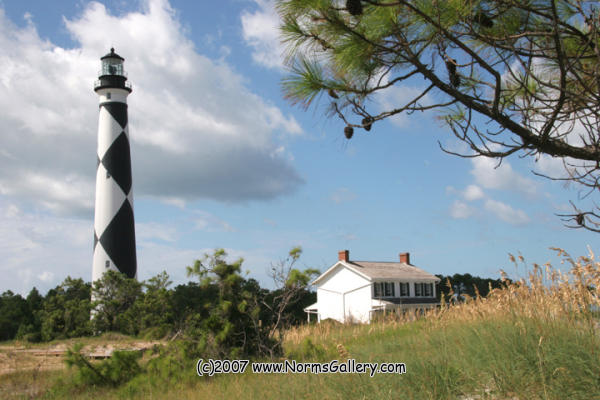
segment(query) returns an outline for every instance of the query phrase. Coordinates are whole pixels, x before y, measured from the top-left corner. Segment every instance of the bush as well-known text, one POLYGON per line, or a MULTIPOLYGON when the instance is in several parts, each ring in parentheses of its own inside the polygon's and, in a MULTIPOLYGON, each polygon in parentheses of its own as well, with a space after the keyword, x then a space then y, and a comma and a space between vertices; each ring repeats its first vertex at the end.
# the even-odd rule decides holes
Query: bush
POLYGON ((310 338, 306 337, 300 342, 298 346, 292 349, 288 350, 285 354, 287 358, 299 361, 303 361, 308 360, 312 361, 325 360, 327 357, 327 350, 321 345, 313 343, 310 338))
POLYGON ((76 344, 73 348, 68 349, 65 361, 69 367, 77 368, 76 383, 81 385, 118 386, 130 380, 141 372, 142 368, 138 363, 138 359, 141 358, 142 353, 138 351, 114 351, 111 357, 103 361, 94 364, 81 353, 82 344, 76 344))
POLYGON ((157 340, 162 339, 168 336, 172 331, 172 326, 165 324, 160 326, 150 327, 140 332, 138 336, 147 340, 157 340))

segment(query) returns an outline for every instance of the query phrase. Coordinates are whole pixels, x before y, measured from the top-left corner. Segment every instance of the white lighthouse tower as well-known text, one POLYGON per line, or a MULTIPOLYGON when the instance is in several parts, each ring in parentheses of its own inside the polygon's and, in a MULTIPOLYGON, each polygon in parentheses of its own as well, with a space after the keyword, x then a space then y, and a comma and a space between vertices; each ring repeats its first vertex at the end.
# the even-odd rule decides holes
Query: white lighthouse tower
POLYGON ((98 79, 94 84, 94 89, 99 97, 99 113, 94 231, 94 246, 92 282, 100 279, 105 272, 110 269, 119 271, 130 278, 137 278, 137 270, 133 202, 130 145, 128 129, 127 97, 132 90, 123 67, 124 59, 114 52, 112 47, 110 53, 100 58, 102 67, 98 79))

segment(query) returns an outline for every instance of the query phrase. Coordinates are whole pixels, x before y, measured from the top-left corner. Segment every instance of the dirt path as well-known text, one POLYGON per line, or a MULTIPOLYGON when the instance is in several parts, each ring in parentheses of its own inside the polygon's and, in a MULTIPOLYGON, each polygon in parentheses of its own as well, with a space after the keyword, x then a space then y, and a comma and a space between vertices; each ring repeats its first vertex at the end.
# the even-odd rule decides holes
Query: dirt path
MULTIPOLYGON (((6 346, 0 346, 0 375, 10 374, 14 372, 30 370, 52 370, 61 369, 65 367, 64 359, 69 345, 62 343, 43 347, 27 348, 18 345, 6 346)), ((107 342, 100 344, 91 344, 83 347, 82 353, 87 354, 90 358, 97 359, 102 359, 110 357, 115 350, 121 350, 140 351, 165 344, 161 341, 135 341, 126 343, 122 342, 107 342)))

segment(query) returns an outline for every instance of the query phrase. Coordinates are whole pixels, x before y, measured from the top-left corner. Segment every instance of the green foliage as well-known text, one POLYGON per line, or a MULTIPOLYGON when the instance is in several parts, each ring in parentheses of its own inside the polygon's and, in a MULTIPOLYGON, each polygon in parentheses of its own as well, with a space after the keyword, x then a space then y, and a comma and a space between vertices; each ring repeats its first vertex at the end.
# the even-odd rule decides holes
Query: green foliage
POLYGON ((258 354, 272 357, 281 353, 281 342, 283 329, 293 323, 297 323, 305 318, 301 307, 315 298, 306 289, 309 281, 319 272, 310 268, 303 271, 292 268, 301 255, 301 247, 291 249, 288 259, 273 267, 273 275, 279 288, 272 292, 264 289, 253 279, 244 279, 241 275, 242 258, 232 263, 226 261, 226 252, 222 249, 216 249, 212 255, 206 255, 187 268, 188 275, 198 278, 199 285, 178 286, 173 295, 175 309, 183 308, 190 311, 181 326, 185 337, 190 343, 189 353, 205 357, 214 356, 225 357, 258 354), (193 295, 196 300, 192 303, 179 293, 193 295))
POLYGON ((92 296, 93 300, 92 305, 93 313, 92 324, 95 332, 117 331, 123 333, 135 335, 139 332, 140 324, 140 314, 137 309, 139 304, 137 301, 142 295, 142 284, 135 279, 131 279, 119 272, 109 270, 101 278, 94 282, 92 289, 92 296))
POLYGON ((83 336, 91 334, 90 319, 90 283, 84 283, 82 279, 75 279, 67 277, 62 284, 48 292, 43 302, 43 307, 40 313, 41 325, 41 340, 48 341, 59 338, 66 338, 83 336))
POLYGON ((285 283, 285 287, 292 288, 303 288, 307 287, 312 279, 320 273, 320 271, 316 269, 306 269, 303 271, 296 269, 291 269, 288 280, 285 283))
POLYGON ((43 298, 34 286, 25 300, 19 295, 14 294, 10 291, 4 292, 0 297, 0 340, 7 340, 16 338, 33 342, 38 342, 42 339, 40 331, 41 327, 40 315, 43 303, 43 298))
POLYGON ((44 298, 43 298, 35 286, 30 292, 27 297, 26 299, 29 311, 32 314, 38 311, 42 308, 44 298))
POLYGON ((28 306, 26 300, 22 298, 19 294, 15 294, 10 290, 3 293, 0 297, 0 340, 8 340, 14 338, 18 331, 21 324, 28 322, 28 306))
POLYGON ((161 388, 172 386, 174 384, 184 382, 195 382, 198 378, 195 367, 197 358, 190 354, 190 349, 193 353, 196 349, 190 348, 190 341, 183 341, 180 340, 171 342, 166 346, 157 349, 158 356, 150 359, 146 367, 147 377, 139 377, 147 382, 150 381, 153 386, 161 388))
POLYGON ((216 296, 203 299, 203 304, 197 304, 205 318, 194 316, 188 319, 185 334, 196 341, 194 354, 205 354, 217 357, 233 357, 249 354, 257 353, 262 342, 263 329, 254 317, 259 313, 259 303, 258 299, 260 288, 253 280, 246 281, 241 275, 242 258, 232 263, 226 261, 226 252, 222 249, 216 249, 212 255, 206 254, 202 260, 196 260, 193 266, 187 268, 188 276, 196 277, 200 282, 200 287, 210 290, 216 290, 216 296))
POLYGON ((178 286, 174 288, 171 298, 173 306, 175 330, 179 331, 183 330, 187 326, 189 321, 194 315, 198 315, 202 318, 207 318, 211 308, 210 305, 211 300, 218 296, 218 292, 216 286, 203 287, 195 282, 188 282, 187 284, 178 286))
POLYGON ((474 299, 477 295, 485 297, 489 294, 490 289, 496 289, 504 286, 502 279, 481 278, 467 273, 465 274, 455 274, 451 276, 435 275, 441 280, 436 285, 436 290, 437 298, 441 299, 442 293, 447 302, 450 298, 452 293, 460 299, 462 295, 467 295, 474 299), (450 287, 448 287, 448 280, 450 283, 450 287))
POLYGON ((71 368, 75 368, 77 372, 75 379, 76 383, 80 385, 88 385, 101 386, 106 385, 113 386, 117 386, 130 380, 143 371, 138 362, 141 357, 142 353, 137 351, 114 351, 109 359, 96 363, 90 361, 86 356, 81 353, 82 345, 77 343, 73 348, 68 349, 65 359, 65 363, 71 368))
POLYGON ((134 306, 135 311, 139 314, 139 330, 145 332, 145 336, 153 338, 161 338, 167 335, 172 328, 174 316, 173 305, 171 300, 172 294, 168 287, 172 284, 166 271, 163 272, 151 278, 143 283, 145 290, 142 296, 138 297, 134 306))
POLYGON ((34 287, 30 292, 26 298, 28 311, 28 321, 21 324, 16 336, 19 339, 25 340, 29 342, 39 342, 42 340, 41 329, 41 314, 43 307, 43 303, 44 299, 36 288, 34 287))
POLYGON ((293 248, 289 254, 290 266, 278 289, 272 292, 262 288, 256 280, 244 278, 241 274, 242 259, 229 263, 225 250, 219 249, 188 267, 188 274, 199 280, 172 288, 169 275, 164 271, 142 283, 114 271, 109 271, 92 286, 80 279, 68 278, 44 297, 34 288, 26 299, 11 292, 4 293, 0 300, 0 338, 7 339, 17 338, 33 342, 46 341, 113 332, 153 339, 158 339, 173 336, 184 340, 187 357, 231 357, 259 354, 273 356, 281 352, 280 339, 283 328, 304 321, 303 307, 315 301, 315 294, 305 288, 318 271, 311 269, 301 271, 290 267, 301 255, 301 248, 293 248), (273 339, 279 332, 279 340, 273 339))

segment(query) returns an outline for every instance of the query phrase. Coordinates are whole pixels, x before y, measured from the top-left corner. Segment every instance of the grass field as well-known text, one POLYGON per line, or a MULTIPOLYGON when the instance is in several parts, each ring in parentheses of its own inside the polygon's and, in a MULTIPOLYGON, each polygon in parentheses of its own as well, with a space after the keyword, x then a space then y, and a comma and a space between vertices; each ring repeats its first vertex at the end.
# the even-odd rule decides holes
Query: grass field
MULTIPOLYGON (((592 257, 572 261, 570 274, 561 274, 546 266, 535 266, 527 278, 494 292, 485 299, 472 299, 465 304, 446 306, 418 320, 392 318, 367 325, 345 325, 330 323, 298 327, 287 332, 285 340, 286 357, 302 361, 323 361, 353 359, 360 362, 403 362, 406 366, 406 374, 377 374, 370 378, 368 374, 253 374, 249 369, 242 375, 227 374, 211 377, 197 377, 192 359, 186 366, 179 365, 176 356, 171 367, 154 370, 150 368, 126 384, 115 388, 74 386, 75 370, 48 371, 30 370, 0 376, 1 397, 11 398, 5 388, 12 388, 15 398, 28 398, 33 395, 48 398, 97 399, 137 398, 164 399, 217 399, 221 398, 292 399, 538 399, 600 399, 600 337, 598 333, 598 320, 590 306, 599 304, 595 289, 600 282, 600 265, 592 257)), ((148 353, 141 363, 145 363, 153 356, 148 353)))

